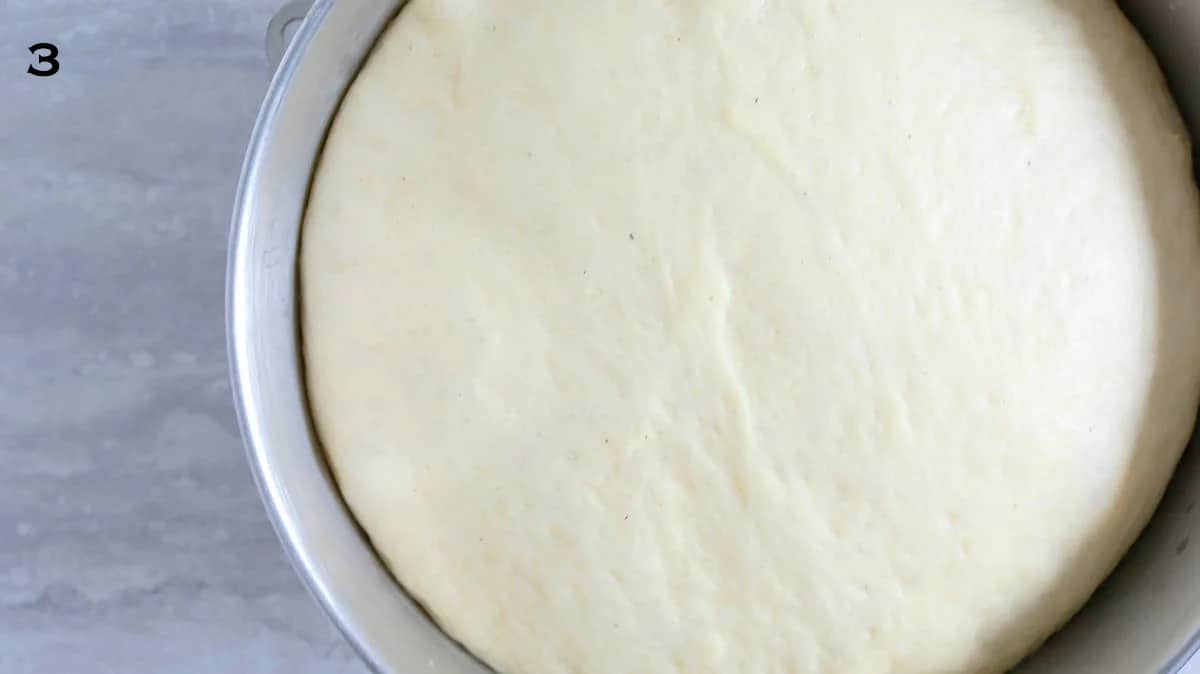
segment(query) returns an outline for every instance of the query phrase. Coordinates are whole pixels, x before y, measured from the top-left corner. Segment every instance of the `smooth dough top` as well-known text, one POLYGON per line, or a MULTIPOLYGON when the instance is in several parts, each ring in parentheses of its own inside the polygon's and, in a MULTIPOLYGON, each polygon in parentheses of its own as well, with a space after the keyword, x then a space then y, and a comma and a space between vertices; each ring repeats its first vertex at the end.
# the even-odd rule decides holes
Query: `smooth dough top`
POLYGON ((1200 389, 1200 216, 1186 133, 1149 51, 1108 0, 412 0, 386 32, 337 114, 313 186, 302 241, 303 338, 314 419, 345 498, 396 576, 454 638, 505 674, 919 674, 1000 672, 1034 648, 1084 602, 1149 519, 1192 428, 1200 389))

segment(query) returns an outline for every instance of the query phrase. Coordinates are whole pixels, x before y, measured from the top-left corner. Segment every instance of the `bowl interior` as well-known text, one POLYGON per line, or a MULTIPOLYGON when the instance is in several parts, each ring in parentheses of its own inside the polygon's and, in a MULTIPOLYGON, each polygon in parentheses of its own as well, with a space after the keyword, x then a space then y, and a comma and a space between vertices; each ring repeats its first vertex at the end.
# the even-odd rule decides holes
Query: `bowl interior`
MULTIPOLYGON (((443 634, 389 575, 348 512, 325 465, 307 411, 297 329, 296 265, 300 225, 314 163, 339 101, 379 34, 405 0, 317 1, 299 31, 274 78, 253 133, 235 206, 227 288, 228 334, 235 395, 252 468, 272 520, 296 568, 316 598, 364 658, 379 672, 478 674, 490 671, 443 634)), ((1022 674, 1127 674, 1131 672, 1176 672, 1200 644, 1200 542, 1190 543, 1200 515, 1194 510, 1200 491, 1200 451, 1187 452, 1152 523, 1107 582, 1074 620, 1017 670, 1022 674)), ((1121 4, 1149 42, 1163 66, 1191 129, 1200 129, 1200 74, 1189 61, 1200 38, 1200 3, 1129 0, 1121 4)))

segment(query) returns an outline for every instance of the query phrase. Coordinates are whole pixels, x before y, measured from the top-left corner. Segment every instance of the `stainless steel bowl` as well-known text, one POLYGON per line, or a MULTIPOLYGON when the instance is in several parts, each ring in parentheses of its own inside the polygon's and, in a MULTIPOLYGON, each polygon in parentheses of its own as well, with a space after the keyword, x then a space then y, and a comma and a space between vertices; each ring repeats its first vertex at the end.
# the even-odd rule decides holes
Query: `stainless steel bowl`
MULTIPOLYGON (((298 343, 296 282, 298 237, 312 170, 332 116, 369 50, 405 0, 320 0, 311 7, 275 73, 250 142, 234 210, 227 282, 228 341, 236 401, 250 461, 265 504, 295 567, 323 607, 370 665, 385 673, 478 674, 489 671, 431 623, 386 571, 342 502, 318 449, 307 410, 298 343)), ((1200 450, 1188 451, 1154 520, 1110 579, 1069 625, 1017 670, 1023 674, 1129 674, 1178 672, 1200 645, 1200 539, 1190 544, 1200 524, 1200 450)), ((1160 59, 1194 135, 1200 132, 1200 72, 1192 62, 1200 41, 1200 0, 1129 0, 1122 4, 1160 59)), ((301 15, 308 2, 293 2, 273 24, 269 45, 282 48, 281 32, 290 17, 301 15)))

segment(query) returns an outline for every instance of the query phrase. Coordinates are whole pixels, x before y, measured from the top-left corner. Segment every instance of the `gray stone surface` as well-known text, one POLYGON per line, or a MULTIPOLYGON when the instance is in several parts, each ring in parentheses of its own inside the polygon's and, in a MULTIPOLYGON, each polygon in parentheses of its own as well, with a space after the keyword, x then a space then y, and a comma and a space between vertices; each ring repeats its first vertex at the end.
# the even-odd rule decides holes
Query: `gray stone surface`
POLYGON ((0 467, 0 671, 5 674, 282 673, 365 672, 307 595, 282 555, 247 471, 230 400, 223 335, 223 277, 230 204, 249 131, 268 79, 262 41, 267 19, 283 0, 0 0, 0 467), (61 47, 61 73, 45 79, 25 75, 29 44, 51 41, 61 47))

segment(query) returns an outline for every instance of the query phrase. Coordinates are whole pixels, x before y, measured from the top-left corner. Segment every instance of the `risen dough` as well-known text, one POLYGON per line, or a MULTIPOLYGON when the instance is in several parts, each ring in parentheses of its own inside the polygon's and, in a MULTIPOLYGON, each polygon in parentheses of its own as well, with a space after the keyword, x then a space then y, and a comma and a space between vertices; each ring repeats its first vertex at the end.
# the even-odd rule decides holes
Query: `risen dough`
POLYGON ((1145 524, 1185 443, 1197 409, 1200 366, 1200 219, 1185 132, 1149 53, 1112 3, 1082 0, 587 0, 413 0, 385 34, 334 121, 314 185, 302 239, 303 331, 313 412, 343 495, 398 578, 455 639, 508 674, 915 674, 999 672, 1035 647, 1083 603, 1145 524))

